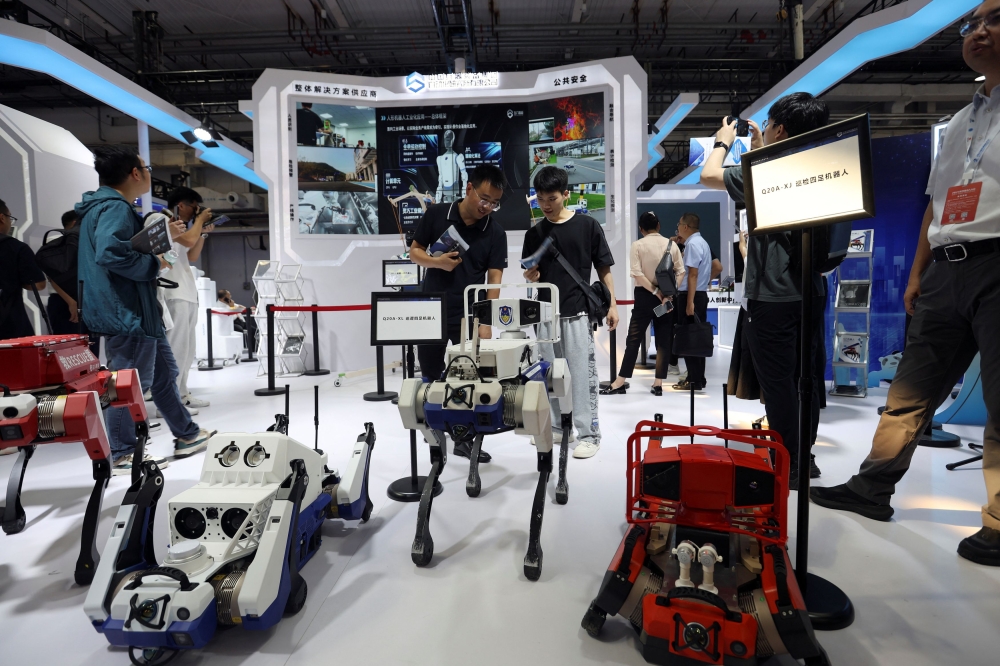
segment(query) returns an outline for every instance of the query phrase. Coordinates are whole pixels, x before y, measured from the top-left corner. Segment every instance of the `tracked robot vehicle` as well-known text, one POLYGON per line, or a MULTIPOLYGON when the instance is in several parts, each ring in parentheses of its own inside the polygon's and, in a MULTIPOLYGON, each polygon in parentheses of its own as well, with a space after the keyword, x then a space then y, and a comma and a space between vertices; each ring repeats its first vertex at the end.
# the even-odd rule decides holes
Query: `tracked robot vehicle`
MULTIPOLYGON (((398 404, 404 427, 422 432, 430 447, 431 469, 421 495, 415 538, 411 548, 411 558, 418 567, 430 564, 434 547, 429 525, 434 486, 447 461, 445 432, 456 442, 471 442, 470 471, 466 487, 469 497, 477 497, 482 489, 478 470, 479 454, 484 436, 510 431, 530 436, 537 451, 538 480, 532 506, 528 547, 524 562, 524 574, 530 580, 539 580, 543 557, 540 539, 547 483, 553 470, 553 437, 549 395, 560 400, 562 435, 555 500, 561 505, 569 501, 566 474, 569 434, 572 428, 572 402, 569 370, 565 359, 544 359, 539 352, 539 342, 558 342, 558 288, 553 285, 536 283, 489 285, 489 289, 510 288, 549 288, 553 294, 551 303, 534 300, 510 298, 474 302, 471 316, 466 305, 465 320, 473 319, 471 342, 465 340, 447 349, 444 378, 426 384, 419 378, 404 379, 398 404), (524 328, 549 322, 553 339, 528 339, 524 328), (480 323, 503 329, 499 339, 480 340, 477 333, 480 323)), ((469 290, 483 289, 482 284, 467 287, 464 302, 469 303, 469 290)))
POLYGON ((729 666, 755 666, 773 655, 788 654, 810 666, 829 666, 827 655, 817 641, 786 550, 789 458, 775 431, 724 430, 705 426, 685 427, 643 420, 628 440, 627 517, 629 527, 581 624, 591 636, 599 636, 608 615, 622 615, 637 631, 646 662, 667 666, 714 664, 729 666))
POLYGON ((322 523, 327 519, 367 522, 373 507, 368 495, 369 456, 376 440, 371 422, 357 439, 344 476, 327 468, 327 454, 299 443, 287 435, 287 416, 279 414, 267 432, 217 434, 208 444, 200 483, 174 497, 168 504, 169 542, 164 562, 158 565, 153 554, 153 520, 162 488, 162 472, 152 463, 143 464, 143 479, 131 487, 120 508, 84 608, 91 623, 112 645, 127 648, 133 664, 154 666, 167 663, 184 650, 204 648, 220 626, 240 625, 247 630, 265 630, 277 624, 283 616, 297 613, 305 603, 308 588, 299 571, 320 548, 322 523))
MULTIPOLYGON (((2 530, 9 535, 21 532, 26 527, 26 515, 21 502, 21 493, 27 466, 39 444, 82 443, 92 461, 94 485, 84 516, 81 538, 81 548, 74 572, 75 581, 81 585, 91 584, 99 559, 95 539, 105 491, 111 475, 111 454, 102 410, 108 407, 127 408, 136 428, 136 457, 141 460, 149 431, 143 393, 137 373, 134 369, 113 372, 103 368, 90 350, 88 337, 83 335, 56 335, 0 340, 0 449, 18 448, 19 452, 9 476, 5 505, 2 509, 2 530)), ((133 482, 139 479, 139 468, 133 468, 133 482)))

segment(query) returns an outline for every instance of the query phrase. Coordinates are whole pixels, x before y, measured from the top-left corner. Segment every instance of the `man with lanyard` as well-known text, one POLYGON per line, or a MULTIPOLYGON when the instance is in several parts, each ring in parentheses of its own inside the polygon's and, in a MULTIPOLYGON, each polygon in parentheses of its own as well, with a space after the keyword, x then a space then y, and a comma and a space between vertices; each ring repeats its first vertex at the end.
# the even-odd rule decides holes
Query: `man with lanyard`
POLYGON ((38 290, 45 289, 46 284, 44 275, 35 262, 34 254, 29 246, 9 234, 17 218, 11 215, 6 203, 0 200, 0 339, 7 339, 32 336, 36 334, 24 308, 22 288, 29 291, 33 283, 38 290))
POLYGON ((829 508, 851 511, 876 520, 888 521, 894 512, 889 500, 906 471, 916 446, 931 419, 978 352, 981 356, 983 393, 988 413, 984 436, 983 467, 988 500, 981 510, 983 529, 959 543, 958 555, 983 565, 1000 566, 1000 260, 1000 92, 1000 0, 986 0, 960 29, 964 60, 971 69, 985 75, 985 83, 976 93, 972 102, 951 120, 939 155, 932 169, 928 189, 931 201, 925 213, 918 246, 904 297, 905 308, 912 317, 903 356, 889 391, 886 406, 873 439, 871 451, 857 473, 844 485, 810 490, 813 502, 829 508))
MULTIPOLYGON (((452 344, 460 344, 464 314, 464 293, 467 286, 475 284, 500 284, 507 264, 507 239, 505 230, 490 215, 499 209, 505 181, 502 170, 494 165, 480 165, 473 170, 466 185, 464 198, 454 202, 429 206, 416 227, 410 249, 410 261, 426 268, 422 289, 427 292, 443 292, 447 294, 447 335, 452 344), (452 225, 469 247, 461 257, 457 251, 434 257, 425 251, 442 236, 452 225)), ((427 382, 440 379, 445 370, 446 345, 418 345, 418 357, 422 375, 427 382)), ((471 443, 455 444, 454 454, 467 458, 471 456, 471 443)), ((491 326, 483 325, 479 327, 479 338, 492 338, 491 326)), ((492 458, 486 452, 480 451, 480 462, 489 462, 492 458)), ((499 289, 488 290, 487 298, 499 298, 499 289)))
MULTIPOLYGON (((687 271, 687 282, 679 286, 680 292, 678 298, 679 307, 683 309, 683 316, 678 312, 678 324, 692 323, 695 316, 703 322, 707 321, 708 289, 712 272, 712 260, 710 247, 700 233, 700 218, 694 213, 684 213, 678 224, 678 234, 684 244, 684 266, 687 271)), ((706 385, 705 370, 706 362, 704 357, 684 357, 687 370, 687 378, 673 385, 673 390, 684 391, 702 391, 706 385)))

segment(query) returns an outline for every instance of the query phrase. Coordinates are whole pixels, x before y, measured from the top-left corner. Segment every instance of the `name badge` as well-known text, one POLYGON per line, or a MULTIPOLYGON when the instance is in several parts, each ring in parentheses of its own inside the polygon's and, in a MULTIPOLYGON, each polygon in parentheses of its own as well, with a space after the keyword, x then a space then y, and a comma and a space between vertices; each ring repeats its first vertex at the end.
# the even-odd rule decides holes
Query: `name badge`
POLYGON ((976 216, 982 189, 982 182, 978 182, 967 185, 949 188, 941 221, 941 225, 959 224, 974 221, 976 216))

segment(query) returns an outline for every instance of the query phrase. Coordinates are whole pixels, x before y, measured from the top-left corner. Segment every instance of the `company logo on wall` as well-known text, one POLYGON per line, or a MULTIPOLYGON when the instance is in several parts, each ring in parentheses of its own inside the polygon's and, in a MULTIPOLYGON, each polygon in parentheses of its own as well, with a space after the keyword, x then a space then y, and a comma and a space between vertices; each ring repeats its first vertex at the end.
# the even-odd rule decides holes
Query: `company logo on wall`
POLYGON ((417 72, 414 72, 406 77, 406 89, 412 93, 418 93, 425 89, 426 85, 423 76, 417 72))
POLYGON ((499 72, 468 72, 430 75, 426 78, 416 71, 406 77, 406 89, 412 93, 419 93, 425 90, 451 90, 499 88, 499 72))
POLYGON ((746 147, 744 143, 737 141, 733 145, 729 155, 735 165, 741 165, 742 161, 742 156, 746 151, 746 147))

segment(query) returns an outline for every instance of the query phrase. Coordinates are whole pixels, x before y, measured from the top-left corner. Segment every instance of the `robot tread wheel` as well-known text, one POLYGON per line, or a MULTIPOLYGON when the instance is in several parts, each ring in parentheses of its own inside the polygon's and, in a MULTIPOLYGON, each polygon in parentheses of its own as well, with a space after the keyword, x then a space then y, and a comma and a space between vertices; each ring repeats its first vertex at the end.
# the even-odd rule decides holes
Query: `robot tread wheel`
POLYGON ((305 579, 300 578, 300 585, 290 594, 286 604, 284 615, 291 616, 297 614, 304 607, 308 593, 308 588, 305 579))
POLYGON ((172 661, 180 654, 180 650, 165 648, 146 648, 131 646, 129 648, 129 657, 131 662, 136 666, 164 666, 172 661), (138 650, 138 656, 135 654, 138 650))
POLYGON ((370 499, 368 499, 361 517, 361 522, 366 523, 370 519, 373 509, 373 504, 370 499))

